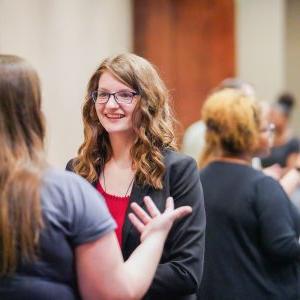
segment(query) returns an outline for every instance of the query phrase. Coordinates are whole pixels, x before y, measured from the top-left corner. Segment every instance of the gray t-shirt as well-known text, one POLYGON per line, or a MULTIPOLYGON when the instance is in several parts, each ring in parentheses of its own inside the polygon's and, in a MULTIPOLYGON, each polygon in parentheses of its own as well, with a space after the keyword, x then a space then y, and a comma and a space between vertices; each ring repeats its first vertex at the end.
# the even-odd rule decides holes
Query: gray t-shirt
POLYGON ((41 200, 45 226, 40 237, 40 249, 39 258, 34 264, 26 264, 20 265, 15 275, 9 278, 0 279, 0 299, 5 300, 12 299, 17 300, 21 299, 48 300, 68 300, 79 299, 76 281, 76 274, 74 252, 74 248, 81 244, 96 240, 107 233, 113 231, 116 225, 109 212, 105 204, 104 200, 90 184, 80 177, 73 173, 54 169, 48 169, 45 173, 43 179, 43 184, 41 192, 41 200))

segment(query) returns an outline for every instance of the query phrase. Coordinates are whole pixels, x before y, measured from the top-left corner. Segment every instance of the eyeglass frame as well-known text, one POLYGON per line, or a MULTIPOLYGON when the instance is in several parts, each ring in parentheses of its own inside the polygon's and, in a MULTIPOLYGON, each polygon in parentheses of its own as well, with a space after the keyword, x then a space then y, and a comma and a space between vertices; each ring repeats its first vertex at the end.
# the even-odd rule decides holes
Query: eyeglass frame
POLYGON ((135 91, 118 91, 113 93, 103 92, 107 94, 107 96, 108 96, 106 101, 104 102, 98 102, 98 95, 99 91, 95 90, 96 91, 91 92, 91 97, 94 103, 105 104, 109 101, 112 95, 115 101, 118 105, 123 104, 131 104, 133 100, 134 97, 139 95, 139 93, 135 91), (115 95, 122 92, 126 92, 132 95, 130 102, 119 102, 117 96, 115 95), (94 96, 96 92, 97 97, 94 97, 94 96))

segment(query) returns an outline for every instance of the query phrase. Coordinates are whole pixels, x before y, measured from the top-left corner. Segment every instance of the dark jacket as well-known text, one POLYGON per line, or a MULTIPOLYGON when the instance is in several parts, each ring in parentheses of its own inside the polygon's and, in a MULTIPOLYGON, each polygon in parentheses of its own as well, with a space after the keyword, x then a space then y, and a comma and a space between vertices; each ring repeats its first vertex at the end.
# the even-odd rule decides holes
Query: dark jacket
MULTIPOLYGON (((143 197, 149 195, 153 200, 160 211, 164 210, 167 197, 172 196, 174 199, 175 207, 186 205, 190 205, 193 209, 192 214, 176 223, 171 230, 166 241, 162 257, 151 286, 144 299, 150 300, 189 300, 196 299, 196 293, 199 287, 202 276, 204 256, 205 231, 206 221, 203 194, 196 163, 193 159, 185 155, 173 151, 167 150, 165 153, 165 163, 166 169, 163 181, 163 190, 157 190, 149 186, 141 186, 136 183, 134 183, 130 198, 130 202, 136 202, 144 208, 143 197)), ((128 215, 130 208, 129 206, 123 228, 123 234, 122 251, 125 261, 140 243, 140 235, 128 219, 128 215)), ((66 170, 73 171, 72 165, 73 159, 67 165, 66 170)))

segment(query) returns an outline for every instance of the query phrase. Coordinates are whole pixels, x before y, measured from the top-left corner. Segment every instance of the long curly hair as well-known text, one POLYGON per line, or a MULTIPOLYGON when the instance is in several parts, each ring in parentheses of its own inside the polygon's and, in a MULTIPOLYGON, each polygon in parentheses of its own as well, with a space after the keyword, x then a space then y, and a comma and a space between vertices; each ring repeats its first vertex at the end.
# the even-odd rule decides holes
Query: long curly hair
POLYGON ((163 176, 165 169, 163 151, 167 149, 177 150, 174 133, 173 126, 174 119, 172 115, 169 103, 169 93, 154 67, 145 59, 134 54, 127 53, 107 58, 99 66, 89 81, 83 109, 84 137, 84 141, 79 148, 77 157, 74 161, 73 166, 75 172, 85 178, 90 182, 96 181, 106 162, 109 161, 112 155, 112 150, 108 134, 99 121, 96 112, 95 106, 91 98, 91 93, 97 89, 100 76, 105 72, 109 72, 120 81, 139 93, 140 99, 138 102, 133 113, 132 124, 135 135, 135 139, 130 151, 135 172, 135 179, 138 184, 143 185, 147 184, 157 189, 161 189, 163 176))
POLYGON ((242 91, 233 89, 225 89, 212 93, 205 102, 202 109, 202 118, 206 125, 206 141, 205 146, 199 160, 199 166, 203 167, 213 160, 217 157, 224 155, 235 157, 247 154, 251 155, 256 152, 259 146, 259 140, 260 132, 259 128, 261 123, 261 111, 260 107, 254 98, 250 96, 246 96, 242 91))

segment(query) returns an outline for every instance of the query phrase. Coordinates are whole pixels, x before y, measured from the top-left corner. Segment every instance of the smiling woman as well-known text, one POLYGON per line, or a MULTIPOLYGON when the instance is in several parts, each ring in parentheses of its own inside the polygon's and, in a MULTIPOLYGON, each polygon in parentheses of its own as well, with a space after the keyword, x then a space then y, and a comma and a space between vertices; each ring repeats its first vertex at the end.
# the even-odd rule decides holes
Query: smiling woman
POLYGON ((74 174, 54 169, 46 162, 44 150, 44 120, 41 108, 41 92, 37 73, 25 60, 17 56, 0 54, 0 180, 0 300, 22 300, 26 299, 43 300, 61 299, 65 300, 96 299, 112 300, 141 299, 151 283, 163 249, 163 245, 174 221, 192 212, 190 207, 181 207, 175 210, 172 198, 167 198, 165 213, 159 214, 155 205, 149 197, 145 197, 144 202, 147 212, 135 203, 131 204, 133 212, 128 216, 140 234, 142 242, 129 259, 124 263, 114 231, 115 224, 102 198, 85 180, 74 174))
MULTIPOLYGON (((193 299, 201 281, 203 264, 204 244, 205 215, 203 203, 203 196, 196 163, 192 158, 177 153, 173 129, 173 119, 170 112, 168 91, 154 67, 146 60, 133 54, 122 54, 104 60, 90 79, 83 109, 84 131, 84 141, 78 151, 78 156, 67 164, 67 169, 75 172, 88 180, 104 197, 111 213, 118 225, 116 232, 125 260, 140 244, 140 238, 138 233, 130 224, 130 203, 134 201, 141 202, 144 196, 149 194, 158 208, 157 213, 163 210, 168 197, 172 195, 176 207, 187 204, 193 208, 193 213, 191 217, 176 224, 176 228, 170 234, 154 279, 146 298, 158 300, 163 299, 193 299)), ((143 220, 147 224, 147 217, 143 220)))
POLYGON ((131 131, 131 135, 133 135, 132 122, 132 115, 137 102, 137 93, 131 90, 128 86, 121 82, 114 76, 109 72, 104 72, 99 80, 98 91, 92 95, 94 95, 93 99, 95 103, 96 107, 95 107, 98 118, 100 122, 106 131, 111 134, 124 131, 131 131))

